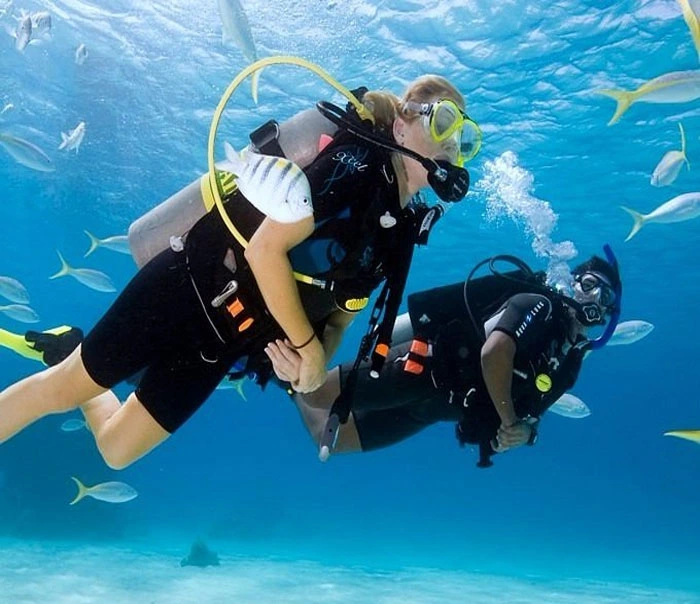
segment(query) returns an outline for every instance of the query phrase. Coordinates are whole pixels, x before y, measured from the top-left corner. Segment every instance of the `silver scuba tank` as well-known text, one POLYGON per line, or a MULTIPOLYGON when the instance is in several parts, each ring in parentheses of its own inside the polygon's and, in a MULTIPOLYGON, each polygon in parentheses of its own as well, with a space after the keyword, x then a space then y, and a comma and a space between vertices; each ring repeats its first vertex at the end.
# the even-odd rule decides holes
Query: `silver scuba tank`
MULTIPOLYGON (((129 226, 128 239, 132 255, 139 269, 156 255, 169 247, 171 236, 181 236, 190 230, 197 221, 213 208, 213 196, 207 173, 201 176, 137 219, 129 226)), ((285 157, 293 161, 303 169, 315 159, 319 152, 319 141, 323 135, 332 136, 338 128, 315 108, 302 111, 279 125, 273 122, 275 130, 271 138, 276 139, 285 157)))

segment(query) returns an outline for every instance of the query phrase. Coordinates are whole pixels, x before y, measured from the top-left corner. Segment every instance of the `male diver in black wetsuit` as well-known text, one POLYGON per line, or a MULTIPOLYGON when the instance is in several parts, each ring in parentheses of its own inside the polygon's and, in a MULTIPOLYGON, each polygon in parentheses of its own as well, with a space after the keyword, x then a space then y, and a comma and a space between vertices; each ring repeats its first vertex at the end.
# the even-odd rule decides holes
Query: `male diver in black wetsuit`
MULTIPOLYGON (((489 467, 491 454, 536 442, 538 422, 548 407, 575 384, 585 353, 604 345, 614 330, 620 314, 621 283, 616 261, 606 245, 607 260, 594 256, 573 270, 573 294, 569 298, 544 285, 544 274, 531 272, 525 265, 513 272, 495 274, 444 287, 412 294, 408 298, 409 314, 401 316, 393 336, 395 344, 379 379, 370 378, 370 362, 360 365, 350 420, 341 427, 335 449, 341 452, 368 451, 392 445, 439 421, 456 421, 458 442, 480 445, 480 467, 489 467), (589 328, 607 323, 604 334, 596 340, 587 339, 589 328)), ((331 405, 347 381, 353 363, 346 363, 333 370, 322 388, 310 394, 294 394, 295 401, 310 433, 318 443, 331 405)), ((297 361, 293 351, 278 340, 266 349, 280 380, 293 377, 297 361)))

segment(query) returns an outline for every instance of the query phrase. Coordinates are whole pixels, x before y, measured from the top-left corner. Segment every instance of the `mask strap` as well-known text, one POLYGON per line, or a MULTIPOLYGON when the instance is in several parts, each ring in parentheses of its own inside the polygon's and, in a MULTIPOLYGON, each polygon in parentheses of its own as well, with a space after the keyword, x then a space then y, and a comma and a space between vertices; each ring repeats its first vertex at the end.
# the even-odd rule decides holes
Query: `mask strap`
POLYGON ((443 160, 434 160, 423 156, 386 138, 367 131, 347 118, 347 112, 327 101, 318 101, 317 108, 321 114, 339 127, 359 138, 393 151, 400 153, 418 161, 428 173, 428 182, 442 200, 448 202, 455 202, 460 200, 466 195, 469 184, 469 176, 467 170, 443 160))

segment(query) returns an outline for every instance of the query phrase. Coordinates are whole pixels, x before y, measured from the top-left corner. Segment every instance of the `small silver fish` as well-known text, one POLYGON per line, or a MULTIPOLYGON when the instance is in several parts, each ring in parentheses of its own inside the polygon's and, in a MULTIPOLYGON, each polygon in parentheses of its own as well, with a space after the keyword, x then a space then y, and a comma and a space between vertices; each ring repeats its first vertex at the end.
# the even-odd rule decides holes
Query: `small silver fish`
POLYGON ((225 45, 234 44, 240 49, 246 59, 251 63, 257 61, 257 53, 252 35, 248 18, 239 0, 218 0, 218 5, 222 23, 222 43, 225 45))
POLYGON ((54 279, 65 276, 71 276, 82 284, 94 290, 108 293, 115 292, 116 288, 107 274, 97 270, 80 268, 72 268, 66 261, 58 250, 57 252, 62 265, 60 271, 48 278, 54 279))
POLYGON ((579 398, 569 393, 565 393, 553 404, 549 408, 549 410, 556 414, 566 417, 576 419, 585 418, 591 414, 590 410, 584 402, 579 398))
MULTIPOLYGON (((227 46, 233 45, 239 48, 246 60, 252 63, 258 60, 257 51, 254 42, 248 18, 239 0, 217 0, 222 24, 222 45, 227 46)), ((258 89, 262 68, 252 73, 251 84, 252 98, 257 105, 258 101, 258 89)))
POLYGON ((17 280, 13 278, 5 276, 0 276, 0 296, 4 297, 12 302, 19 304, 28 304, 30 301, 29 293, 23 284, 17 280))
POLYGON ((86 422, 82 420, 76 419, 70 419, 63 422, 60 427, 60 430, 64 432, 72 432, 80 430, 86 428, 87 426, 86 422))
POLYGON ((681 151, 673 150, 666 152, 654 170, 651 178, 650 185, 658 187, 667 186, 673 183, 676 179, 684 162, 690 170, 690 166, 686 154, 686 140, 683 126, 679 122, 679 126, 681 137, 681 151))
POLYGON ((13 109, 14 109, 14 104, 10 102, 11 103, 7 103, 0 111, 0 115, 2 115, 7 112, 13 109))
POLYGON ((226 161, 221 164, 223 170, 233 173, 240 191, 252 205, 265 215, 280 223, 293 223, 313 215, 310 184, 304 172, 293 162, 284 158, 258 154, 247 148, 239 155, 229 143, 225 143, 226 161))
POLYGON ((643 226, 649 223, 659 223, 664 224, 681 222, 693 219, 700 216, 700 192, 693 192, 679 195, 666 202, 648 214, 644 215, 634 210, 624 206, 620 207, 633 217, 634 223, 632 228, 625 241, 632 239, 643 226))
POLYGON ((243 387, 247 379, 246 377, 238 379, 229 379, 229 377, 225 377, 219 384, 216 388, 218 390, 223 390, 234 389, 240 396, 243 400, 247 402, 247 398, 243 389, 243 387))
POLYGON ((93 253, 98 247, 102 247, 127 255, 131 254, 127 236, 123 235, 113 236, 102 239, 100 239, 91 234, 88 230, 83 231, 87 234, 90 239, 90 247, 83 257, 86 257, 93 253))
POLYGON ((0 132, 0 145, 19 163, 34 170, 45 172, 51 172, 55 171, 55 167, 51 159, 37 146, 23 139, 13 136, 9 134, 0 132))
POLYGON ((50 12, 45 11, 36 12, 30 13, 32 24, 32 37, 35 38, 40 37, 46 39, 51 38, 52 18, 50 12))
POLYGON ((83 65, 89 55, 88 51, 85 44, 81 43, 77 48, 74 56, 74 60, 77 65, 83 65))
POLYGON ((81 121, 75 128, 67 133, 61 132, 62 141, 58 148, 60 150, 67 150, 65 151, 75 150, 77 155, 81 144, 85 135, 86 123, 81 121))
POLYGON ((636 342, 644 338, 653 331, 654 325, 645 321, 639 320, 632 320, 620 323, 615 329, 613 335, 606 345, 628 345, 636 342))
POLYGON ((129 501, 137 497, 138 493, 134 488, 127 484, 122 482, 112 481, 98 484, 91 487, 86 487, 80 480, 75 477, 71 477, 78 487, 78 492, 74 500, 70 502, 70 505, 74 505, 86 496, 102 501, 110 503, 121 503, 129 501))
POLYGON ((14 34, 15 40, 15 47, 18 51, 23 52, 31 41, 32 33, 32 21, 30 15, 26 15, 18 21, 18 24, 14 34))
POLYGON ((2 313, 17 321, 25 323, 36 323, 40 321, 39 315, 29 306, 17 304, 12 304, 10 305, 0 306, 0 313, 2 313))

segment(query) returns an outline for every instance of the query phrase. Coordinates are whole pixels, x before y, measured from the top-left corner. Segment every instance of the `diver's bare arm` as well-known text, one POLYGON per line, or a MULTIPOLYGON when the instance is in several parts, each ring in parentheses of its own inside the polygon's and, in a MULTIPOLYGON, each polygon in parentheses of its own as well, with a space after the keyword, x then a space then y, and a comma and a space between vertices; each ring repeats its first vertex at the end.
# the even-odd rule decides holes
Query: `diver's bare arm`
POLYGON ((512 401, 511 388, 516 344, 510 336, 500 331, 495 331, 490 334, 481 350, 481 363, 483 378, 492 401, 503 425, 510 426, 518 420, 512 401))
POLYGON ((288 251, 307 238, 313 232, 313 217, 295 223, 283 224, 266 218, 250 240, 245 255, 268 308, 292 343, 298 345, 308 340, 313 330, 302 305, 288 256, 288 251))
POLYGON ((287 253, 312 233, 314 224, 311 216, 295 223, 283 224, 266 218, 250 240, 245 254, 268 309, 279 324, 292 344, 297 346, 302 361, 298 383, 291 383, 296 390, 304 392, 315 390, 324 382, 326 371, 325 352, 318 338, 314 337, 314 331, 303 308, 287 253))

